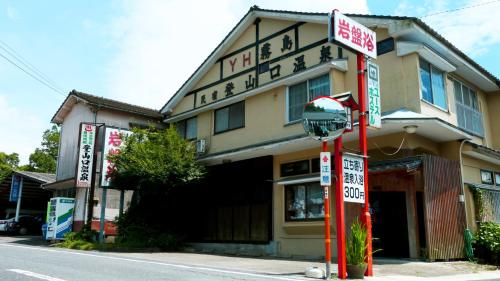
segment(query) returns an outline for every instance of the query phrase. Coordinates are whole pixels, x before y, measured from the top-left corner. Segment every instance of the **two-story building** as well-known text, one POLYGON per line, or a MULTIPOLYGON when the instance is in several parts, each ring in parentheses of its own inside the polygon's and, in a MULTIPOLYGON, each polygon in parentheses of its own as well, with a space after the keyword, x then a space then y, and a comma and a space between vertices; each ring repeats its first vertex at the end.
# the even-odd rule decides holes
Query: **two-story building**
MULTIPOLYGON (((195 246, 226 249, 230 252, 250 251, 283 256, 322 256, 324 252, 322 189, 319 184, 319 160, 320 144, 305 135, 301 121, 304 105, 317 96, 332 96, 349 91, 357 98, 356 54, 327 40, 328 14, 267 10, 255 6, 247 13, 160 111, 167 116, 164 121, 178 126, 186 138, 199 141, 200 161, 210 167, 206 183, 186 191, 185 200, 177 200, 179 221, 183 221, 195 246), (192 224, 191 217, 197 217, 199 224, 192 224), (185 205, 187 198, 194 204, 185 205)), ((382 128, 368 131, 370 202, 373 224, 374 247, 383 249, 377 254, 398 257, 426 257, 432 260, 463 257, 463 233, 466 228, 475 229, 476 221, 474 201, 468 185, 494 190, 500 182, 500 130, 495 121, 500 120, 500 81, 418 18, 363 15, 347 15, 377 32, 378 57, 374 62, 380 66, 382 112, 382 128)), ((358 132, 356 123, 354 131, 344 135, 344 151, 358 152, 358 132)), ((360 204, 346 203, 346 218, 349 222, 360 213, 360 204)), ((332 238, 335 239, 335 222, 332 222, 332 238)), ((332 241, 332 253, 336 253, 336 242, 332 241)), ((335 199, 330 209, 335 210, 335 199)))
MULTIPOLYGON (((61 127, 59 146, 59 153, 57 161, 56 181, 42 186, 47 189, 53 190, 56 197, 75 197, 75 202, 73 230, 77 231, 81 229, 87 218, 89 194, 89 188, 76 187, 76 173, 78 157, 79 138, 81 123, 96 124, 100 125, 96 140, 96 172, 93 178, 95 186, 92 229, 99 230, 103 189, 100 187, 102 154, 105 127, 114 127, 128 130, 134 127, 146 127, 150 125, 158 126, 161 121, 161 114, 155 110, 92 95, 72 90, 52 118, 51 122, 61 127)), ((105 222, 113 222, 119 213, 122 197, 126 209, 134 191, 126 190, 111 189, 107 191, 105 211, 105 222)), ((106 233, 114 232, 113 224, 106 223, 106 233)))

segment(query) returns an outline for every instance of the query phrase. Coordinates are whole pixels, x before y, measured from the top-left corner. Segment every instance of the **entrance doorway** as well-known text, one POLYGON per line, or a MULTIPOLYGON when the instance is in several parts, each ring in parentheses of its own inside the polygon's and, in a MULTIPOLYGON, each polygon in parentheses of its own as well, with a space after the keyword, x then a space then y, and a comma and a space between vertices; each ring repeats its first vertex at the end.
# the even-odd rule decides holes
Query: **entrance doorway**
POLYGON ((409 258, 409 252, 408 229, 405 192, 394 192, 370 192, 369 197, 372 214, 372 223, 373 251, 380 249, 374 256, 386 257, 409 258))

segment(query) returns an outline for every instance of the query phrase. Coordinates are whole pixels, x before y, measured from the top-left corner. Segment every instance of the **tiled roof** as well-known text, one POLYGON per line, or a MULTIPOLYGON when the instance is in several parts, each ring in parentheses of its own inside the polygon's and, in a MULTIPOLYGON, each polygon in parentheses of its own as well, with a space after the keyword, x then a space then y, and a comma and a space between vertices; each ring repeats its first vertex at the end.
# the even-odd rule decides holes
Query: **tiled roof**
POLYGON ((85 93, 76 91, 77 90, 72 90, 69 95, 74 95, 80 98, 85 100, 90 103, 95 105, 132 113, 143 115, 150 117, 157 118, 161 118, 161 115, 158 110, 148 108, 135 105, 129 103, 121 102, 116 100, 100 97, 85 93))
MULTIPOLYGON (((355 14, 351 13, 347 13, 346 16, 353 17, 375 18, 380 19, 405 20, 410 20, 416 23, 416 24, 435 37, 442 43, 449 48, 455 52, 469 63, 471 64, 484 74, 486 76, 500 86, 500 79, 496 77, 491 73, 485 69, 472 59, 456 47, 432 28, 420 19, 416 17, 399 16, 377 15, 355 14)), ((267 12, 282 13, 286 14, 309 15, 327 16, 329 13, 322 13, 300 12, 296 11, 276 10, 262 9, 257 6, 254 6, 250 9, 253 10, 267 12)))
MULTIPOLYGON (((432 35, 448 48, 455 52, 466 61, 479 70, 484 75, 487 77, 497 85, 500 86, 500 79, 496 77, 491 73, 485 69, 443 37, 420 19, 415 17, 399 16, 375 15, 353 14, 348 13, 345 15, 352 17, 358 17, 382 19, 401 20, 410 20, 432 35)), ((281 10, 263 9, 255 5, 249 9, 249 10, 225 37, 219 44, 190 76, 160 110, 161 111, 178 95, 181 90, 216 52, 225 41, 232 36, 237 27, 245 20, 249 14, 255 11, 260 12, 280 13, 285 14, 309 16, 318 16, 323 17, 328 15, 328 13, 312 12, 305 12, 281 10)))
POLYGON ((131 113, 148 117, 160 120, 162 118, 162 114, 157 110, 115 100, 97 96, 81 92, 74 90, 72 90, 52 118, 52 122, 55 122, 55 118, 64 106, 68 100, 72 97, 76 97, 78 99, 83 100, 92 105, 97 107, 104 108, 131 113))
POLYGON ((31 179, 40 183, 41 184, 43 184, 55 182, 56 178, 56 175, 54 174, 46 173, 30 172, 26 171, 22 171, 16 170, 18 171, 14 171, 14 173, 31 179))

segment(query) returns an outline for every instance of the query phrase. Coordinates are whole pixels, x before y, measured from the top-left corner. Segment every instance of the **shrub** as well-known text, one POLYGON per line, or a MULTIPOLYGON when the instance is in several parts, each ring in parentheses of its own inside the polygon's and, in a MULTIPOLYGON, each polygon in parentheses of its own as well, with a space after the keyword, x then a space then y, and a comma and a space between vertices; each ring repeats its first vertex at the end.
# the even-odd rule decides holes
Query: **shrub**
POLYGON ((79 232, 72 232, 65 234, 65 240, 57 245, 59 247, 72 249, 89 250, 93 250, 96 246, 92 243, 95 242, 97 236, 97 232, 88 228, 84 228, 79 232))
POLYGON ((480 262, 491 263, 489 264, 500 265, 500 224, 493 222, 482 222, 479 224, 479 228, 475 236, 473 244, 475 249, 476 256, 480 262))
POLYGON ((174 251, 182 248, 183 243, 183 239, 175 234, 154 229, 145 225, 131 224, 133 225, 122 226, 119 230, 116 242, 121 248, 157 248, 166 251, 174 251))

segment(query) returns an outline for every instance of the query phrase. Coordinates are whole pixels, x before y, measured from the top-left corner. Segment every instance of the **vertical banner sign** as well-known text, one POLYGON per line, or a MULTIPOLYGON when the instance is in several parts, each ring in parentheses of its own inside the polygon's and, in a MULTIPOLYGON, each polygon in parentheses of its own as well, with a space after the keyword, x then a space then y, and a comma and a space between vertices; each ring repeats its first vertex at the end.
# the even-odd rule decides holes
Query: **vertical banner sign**
POLYGON ((20 187, 21 177, 17 175, 12 175, 11 188, 10 193, 9 202, 17 202, 19 195, 20 187))
POLYGON ((368 97, 368 109, 369 114, 368 115, 369 119, 368 126, 374 128, 381 128, 381 101, 380 96, 379 73, 379 66, 370 61, 369 60, 367 66, 368 72, 368 89, 367 93, 368 97))
POLYGON ((323 186, 330 186, 331 184, 331 153, 329 152, 321 152, 320 155, 320 185, 323 186))
POLYGON ((350 106, 345 106, 345 108, 347 116, 347 121, 346 125, 345 132, 352 132, 353 130, 353 125, 352 110, 350 106))
POLYGON ((110 187, 112 180, 112 173, 114 172, 115 168, 114 164, 108 159, 108 155, 112 155, 119 154, 121 149, 124 144, 124 140, 132 133, 131 131, 117 128, 105 127, 105 134, 103 154, 103 161, 101 181, 101 187, 110 187))
MULTIPOLYGON (((376 34, 374 31, 355 21, 337 11, 334 11, 333 18, 333 31, 330 31, 331 36, 336 42, 362 53, 372 58, 377 58, 376 39, 376 34)), ((330 29, 332 24, 329 23, 330 29)))
POLYGON ((353 154, 343 153, 343 176, 344 180, 343 197, 345 202, 365 203, 364 184, 364 174, 363 157, 353 154))
POLYGON ((96 126, 89 124, 81 124, 80 139, 78 155, 77 175, 76 182, 76 186, 79 187, 87 188, 91 186, 92 178, 92 170, 94 158, 95 137, 96 133, 96 126))

